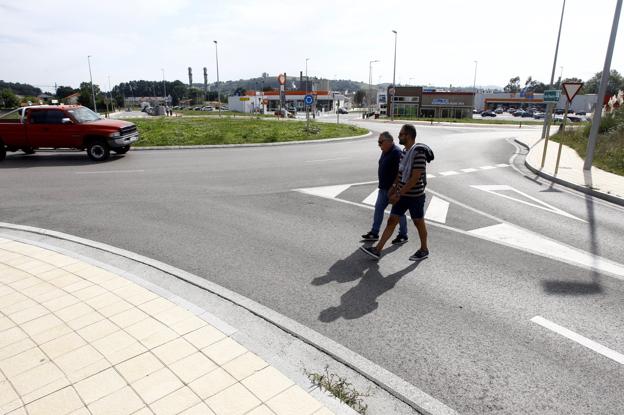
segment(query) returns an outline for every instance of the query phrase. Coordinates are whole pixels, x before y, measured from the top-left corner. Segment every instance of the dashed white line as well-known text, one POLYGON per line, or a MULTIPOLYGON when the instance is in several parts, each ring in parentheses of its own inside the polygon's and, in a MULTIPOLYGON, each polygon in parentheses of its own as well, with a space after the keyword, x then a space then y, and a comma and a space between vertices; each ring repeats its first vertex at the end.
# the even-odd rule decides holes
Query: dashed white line
POLYGON ((596 342, 548 320, 540 316, 535 316, 531 321, 580 344, 581 345, 619 363, 624 365, 624 355, 606 347, 596 342))
POLYGON ((495 169, 496 167, 488 165, 486 166, 481 166, 480 169, 482 170, 486 170, 495 169))
POLYGON ((442 176, 448 176, 461 174, 455 171, 446 171, 444 172, 440 172, 438 173, 442 176))
POLYGON ((468 168, 464 169, 461 169, 462 172, 469 173, 473 172, 478 171, 478 169, 472 168, 468 168))
POLYGON ((76 172, 73 173, 77 174, 110 174, 131 173, 137 173, 144 172, 144 170, 118 170, 114 171, 96 171, 76 172))
POLYGON ((497 164, 494 166, 502 168, 507 167, 509 167, 509 164, 497 164))

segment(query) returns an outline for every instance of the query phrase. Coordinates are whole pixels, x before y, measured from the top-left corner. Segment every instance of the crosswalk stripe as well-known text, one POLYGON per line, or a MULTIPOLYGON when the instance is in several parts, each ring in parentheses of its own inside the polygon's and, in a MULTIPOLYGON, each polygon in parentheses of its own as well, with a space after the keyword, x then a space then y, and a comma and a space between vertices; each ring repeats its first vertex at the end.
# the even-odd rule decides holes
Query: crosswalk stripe
POLYGON ((375 205, 377 200, 379 189, 377 188, 361 203, 373 206, 375 205))
POLYGON ((496 167, 488 165, 486 166, 481 166, 480 169, 485 170, 495 169, 496 167))
POLYGON ((459 173, 455 171, 446 171, 444 172, 440 172, 439 174, 443 176, 448 176, 460 174, 461 173, 459 173))
POLYGON ((461 169, 462 172, 469 173, 473 172, 478 171, 478 169, 472 168, 468 168, 464 169, 461 169))
POLYGON ((449 207, 450 204, 444 200, 437 197, 433 196, 426 211, 425 215, 425 219, 426 219, 441 223, 446 223, 446 219, 449 207))

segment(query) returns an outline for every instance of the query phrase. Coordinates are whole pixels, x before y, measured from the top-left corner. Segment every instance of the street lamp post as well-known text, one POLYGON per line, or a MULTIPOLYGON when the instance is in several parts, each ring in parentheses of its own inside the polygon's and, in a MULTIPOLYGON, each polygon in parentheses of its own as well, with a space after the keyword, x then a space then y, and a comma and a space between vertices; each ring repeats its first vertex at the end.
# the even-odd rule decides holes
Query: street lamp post
POLYGON ((165 72, 163 68, 161 68, 163 79, 163 97, 165 105, 166 107, 167 103, 167 99, 165 78, 165 72))
MULTIPOLYGON (((394 49, 394 59, 393 74, 392 91, 393 91, 390 97, 390 102, 391 120, 394 121, 394 97, 396 90, 395 78, 396 74, 396 61, 397 39, 397 32, 396 30, 392 30, 395 36, 394 49)), ((388 102, 387 104, 387 110, 388 108, 388 102)))
POLYGON ((475 65, 473 83, 473 95, 474 93, 473 100, 473 109, 475 108, 476 92, 476 81, 477 73, 478 61, 476 60, 474 61, 475 65))
POLYGON ((88 65, 89 69, 90 79, 92 94, 93 104, 94 108, 94 112, 97 112, 96 102, 95 97, 94 87, 92 79, 92 75, 90 61, 91 55, 88 55, 88 65))
POLYGON ((369 61, 369 95, 368 99, 369 109, 369 113, 370 113, 372 108, 371 104, 372 98, 372 63, 376 63, 380 61, 378 60, 371 60, 373 61, 369 61))
MULTIPOLYGON (((308 95, 309 86, 308 67, 308 61, 311 59, 306 57, 305 62, 305 70, 306 80, 305 95, 308 95)), ((305 103, 305 97, 304 99, 304 103, 306 110, 306 121, 310 122, 309 121, 309 113, 310 107, 309 105, 305 103)))
POLYGON ((221 117, 221 111, 220 90, 219 72, 218 57, 218 42, 215 40, 213 40, 215 47, 216 64, 217 80, 218 99, 219 109, 219 117, 221 117))

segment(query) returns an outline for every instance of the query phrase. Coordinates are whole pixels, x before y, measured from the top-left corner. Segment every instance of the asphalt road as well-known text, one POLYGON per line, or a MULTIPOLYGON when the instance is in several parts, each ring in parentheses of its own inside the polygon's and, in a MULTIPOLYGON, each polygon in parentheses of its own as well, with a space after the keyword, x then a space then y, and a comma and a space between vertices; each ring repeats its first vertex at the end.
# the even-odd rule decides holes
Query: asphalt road
MULTIPOLYGON (((369 230, 373 211, 363 202, 375 189, 378 148, 375 137, 354 141, 254 148, 131 152, 102 164, 91 164, 83 153, 43 153, 32 156, 9 155, 0 166, 0 220, 58 230, 131 250, 192 272, 264 304, 332 338, 400 376, 461 413, 623 414, 624 362, 617 362, 618 354, 599 354, 596 346, 559 329, 559 325, 615 352, 624 353, 624 274, 618 262, 624 260, 624 209, 542 183, 522 167, 522 154, 511 138, 539 132, 539 128, 417 126, 420 140, 430 144, 437 156, 429 167, 429 202, 436 204, 436 221, 429 221, 430 258, 417 265, 406 260, 417 249, 415 228, 410 227, 410 242, 399 248, 390 248, 378 263, 361 254, 359 236, 369 230), (317 189, 340 184, 342 188, 317 189)), ((357 121, 376 132, 386 129, 396 136, 400 125, 357 121)))

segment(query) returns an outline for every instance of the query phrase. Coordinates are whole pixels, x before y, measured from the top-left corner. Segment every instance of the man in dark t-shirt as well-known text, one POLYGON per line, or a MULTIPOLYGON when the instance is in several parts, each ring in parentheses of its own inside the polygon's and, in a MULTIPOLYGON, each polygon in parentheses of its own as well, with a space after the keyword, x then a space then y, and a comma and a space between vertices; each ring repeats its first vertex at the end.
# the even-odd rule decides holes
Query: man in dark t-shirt
MULTIPOLYGON (((379 182, 372 227, 370 232, 361 236, 364 241, 377 241, 379 238, 379 231, 384 216, 384 212, 389 203, 389 197, 388 193, 396 178, 402 153, 399 147, 394 144, 393 137, 389 132, 385 131, 380 134, 378 140, 378 144, 382 152, 378 164, 378 176, 379 182)), ((404 213, 399 220, 400 227, 399 234, 392 242, 392 244, 402 244, 408 241, 407 234, 407 225, 404 213)))
POLYGON ((389 193, 389 200, 393 205, 387 225, 377 245, 373 247, 361 247, 360 249, 373 258, 378 259, 385 244, 391 236, 401 216, 408 210, 413 221, 418 231, 421 247, 409 259, 413 261, 420 261, 428 257, 429 253, 427 242, 427 231, 424 218, 426 175, 426 155, 415 148, 416 130, 413 125, 405 124, 399 134, 400 143, 406 147, 401 160, 398 173, 389 193))

